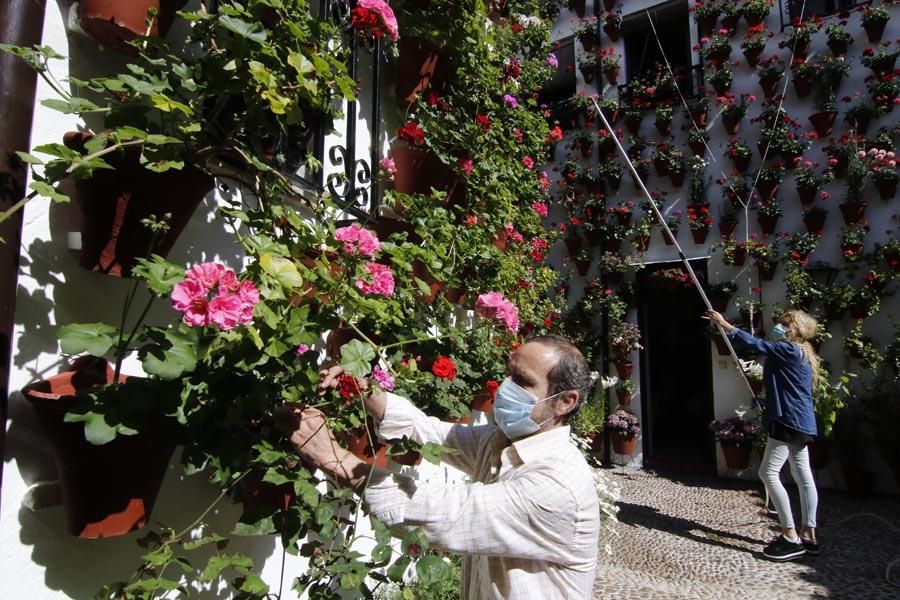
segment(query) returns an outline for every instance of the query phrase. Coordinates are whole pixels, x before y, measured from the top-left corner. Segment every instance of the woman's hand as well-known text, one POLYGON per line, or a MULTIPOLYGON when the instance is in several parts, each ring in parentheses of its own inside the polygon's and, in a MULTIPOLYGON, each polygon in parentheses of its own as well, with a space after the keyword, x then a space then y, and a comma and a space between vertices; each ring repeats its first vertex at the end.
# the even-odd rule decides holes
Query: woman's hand
MULTIPOLYGON (((387 400, 385 394, 380 391, 369 393, 369 387, 367 382, 363 379, 356 378, 356 383, 364 397, 364 403, 369 414, 380 422, 384 415, 387 400)), ((328 390, 337 388, 340 377, 346 373, 340 365, 335 365, 328 368, 323 369, 319 372, 320 380, 318 386, 318 394, 322 395, 328 390)))
POLYGON ((707 310, 704 317, 722 329, 726 334, 731 332, 734 328, 720 313, 714 310, 707 310))

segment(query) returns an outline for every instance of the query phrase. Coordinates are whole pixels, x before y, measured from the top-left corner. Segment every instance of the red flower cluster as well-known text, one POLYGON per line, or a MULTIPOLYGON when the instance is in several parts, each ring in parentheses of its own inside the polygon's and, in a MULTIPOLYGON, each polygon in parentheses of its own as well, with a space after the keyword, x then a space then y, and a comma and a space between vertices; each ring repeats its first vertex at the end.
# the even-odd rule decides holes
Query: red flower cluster
POLYGON ((415 121, 409 121, 397 130, 397 134, 398 138, 411 144, 418 145, 424 144, 425 140, 425 134, 415 121))
POLYGON ((476 123, 480 126, 486 131, 489 130, 492 124, 492 121, 488 115, 477 114, 475 118, 476 123))
POLYGON ((341 396, 346 400, 351 400, 359 398, 362 394, 359 386, 356 380, 351 375, 343 374, 338 379, 338 384, 337 389, 341 396))
POLYGON ((380 15, 376 12, 366 8, 360 7, 356 7, 351 11, 352 27, 358 31, 367 32, 377 39, 382 37, 383 33, 379 26, 380 15))
POLYGON ((434 362, 431 368, 432 373, 437 377, 446 380, 451 381, 455 379, 457 374, 456 366, 453 360, 446 356, 439 356, 434 362))

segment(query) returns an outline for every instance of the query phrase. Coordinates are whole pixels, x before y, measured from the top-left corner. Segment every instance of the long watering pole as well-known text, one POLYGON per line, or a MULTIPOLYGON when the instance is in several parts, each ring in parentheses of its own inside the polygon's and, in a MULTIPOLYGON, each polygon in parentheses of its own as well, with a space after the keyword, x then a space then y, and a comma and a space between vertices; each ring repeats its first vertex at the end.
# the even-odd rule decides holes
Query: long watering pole
MULTIPOLYGON (((648 200, 649 205, 653 211, 658 221, 662 226, 668 239, 672 241, 682 262, 708 310, 713 310, 712 306, 701 285, 690 263, 665 220, 661 212, 637 172, 630 158, 627 154, 595 98, 591 98, 597 112, 619 151, 625 160, 634 180, 638 185, 648 200)), ((735 365, 752 397, 756 395, 752 388, 731 342, 720 325, 716 324, 724 340, 735 365)))

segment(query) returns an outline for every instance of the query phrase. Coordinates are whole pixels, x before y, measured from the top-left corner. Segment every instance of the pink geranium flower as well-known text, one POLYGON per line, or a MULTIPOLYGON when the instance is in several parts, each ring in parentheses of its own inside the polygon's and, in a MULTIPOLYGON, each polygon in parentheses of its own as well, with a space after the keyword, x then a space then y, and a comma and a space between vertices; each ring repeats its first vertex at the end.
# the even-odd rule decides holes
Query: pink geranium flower
POLYGON ((334 236, 336 240, 344 243, 344 251, 350 254, 361 254, 365 256, 373 256, 376 252, 380 250, 380 241, 374 233, 369 230, 361 227, 357 222, 349 226, 336 229, 334 236))
POLYGON ((204 327, 213 325, 223 330, 229 330, 240 324, 252 323, 254 310, 260 299, 259 291, 252 281, 239 281, 232 270, 219 263, 208 262, 195 265, 186 271, 185 280, 175 285, 171 295, 171 306, 183 314, 182 321, 190 327, 204 327))
POLYGON ((519 318, 517 309, 501 292, 489 292, 478 296, 475 306, 476 313, 485 318, 496 320, 503 323, 510 333, 516 333, 519 327, 519 318))
POLYGON ((368 279, 364 278, 357 279, 356 286, 363 294, 369 295, 374 294, 389 297, 393 295, 394 291, 395 283, 393 275, 389 267, 378 263, 370 262, 365 264, 365 268, 368 273, 368 279))
POLYGON ((533 168, 534 164, 534 160, 529 156, 527 155, 522 158, 522 163, 526 168, 531 169, 533 168))
POLYGON ((537 213, 540 217, 545 218, 549 215, 549 210, 547 204, 539 202, 534 202, 531 206, 535 213, 537 213))
POLYGON ((376 365, 372 371, 372 377, 382 389, 389 391, 394 389, 395 383, 393 378, 389 372, 376 365))

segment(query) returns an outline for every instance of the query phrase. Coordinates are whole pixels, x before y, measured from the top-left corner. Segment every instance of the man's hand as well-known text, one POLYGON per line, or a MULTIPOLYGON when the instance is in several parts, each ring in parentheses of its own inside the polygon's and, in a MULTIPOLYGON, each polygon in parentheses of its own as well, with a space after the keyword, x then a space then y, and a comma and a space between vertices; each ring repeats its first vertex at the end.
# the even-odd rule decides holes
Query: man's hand
MULTIPOLYGON (((381 390, 370 393, 368 385, 364 380, 356 379, 357 384, 363 393, 364 399, 364 403, 368 413, 379 422, 383 419, 387 401, 385 394, 381 390)), ((328 368, 324 369, 319 372, 320 380, 318 386, 318 392, 320 396, 328 390, 337 388, 339 378, 346 373, 340 365, 336 365, 328 368)))
POLYGON ((283 431, 290 432, 290 442, 296 451, 304 460, 334 476, 343 482, 355 488, 363 484, 369 469, 366 464, 347 450, 341 447, 326 424, 324 413, 314 408, 303 409, 290 405, 284 405, 275 409, 274 416, 276 426, 283 431))

